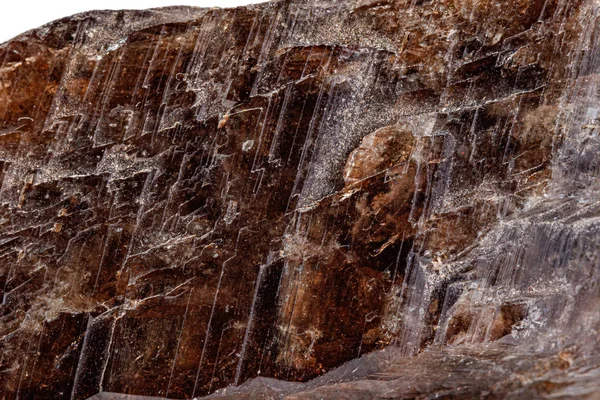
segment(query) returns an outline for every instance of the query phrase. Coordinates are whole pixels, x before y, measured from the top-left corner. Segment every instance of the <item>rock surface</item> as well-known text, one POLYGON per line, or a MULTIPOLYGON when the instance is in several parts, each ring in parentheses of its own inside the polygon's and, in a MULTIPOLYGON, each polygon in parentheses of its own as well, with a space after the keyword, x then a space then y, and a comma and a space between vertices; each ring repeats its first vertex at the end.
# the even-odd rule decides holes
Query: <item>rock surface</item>
POLYGON ((410 0, 284 0, 229 10, 177 7, 143 11, 91 12, 55 21, 0 46, 0 399, 136 399, 140 396, 185 399, 196 397, 319 399, 324 398, 600 398, 600 202, 598 178, 600 174, 600 5, 593 0, 410 0))

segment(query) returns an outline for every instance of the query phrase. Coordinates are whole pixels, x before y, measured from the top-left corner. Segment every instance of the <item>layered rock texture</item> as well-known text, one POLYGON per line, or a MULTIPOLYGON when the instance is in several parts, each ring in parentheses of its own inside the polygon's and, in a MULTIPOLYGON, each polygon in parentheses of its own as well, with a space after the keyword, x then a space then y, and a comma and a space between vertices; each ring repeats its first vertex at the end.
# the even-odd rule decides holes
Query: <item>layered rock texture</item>
POLYGON ((0 46, 0 399, 137 399, 131 396, 183 399, 206 396, 237 399, 504 398, 600 398, 600 135, 600 4, 593 0, 283 0, 229 10, 178 7, 144 11, 92 12, 60 20, 24 34, 0 46))

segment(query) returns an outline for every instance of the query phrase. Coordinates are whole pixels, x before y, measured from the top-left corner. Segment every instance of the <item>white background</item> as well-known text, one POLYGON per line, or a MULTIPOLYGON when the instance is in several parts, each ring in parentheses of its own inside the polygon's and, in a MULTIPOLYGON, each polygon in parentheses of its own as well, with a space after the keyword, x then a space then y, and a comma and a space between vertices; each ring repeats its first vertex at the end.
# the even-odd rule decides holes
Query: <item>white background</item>
POLYGON ((81 12, 98 9, 141 9, 177 5, 185 5, 203 7, 232 7, 254 3, 261 3, 267 0, 0 0, 0 43, 4 42, 23 32, 40 26, 57 19, 81 12))

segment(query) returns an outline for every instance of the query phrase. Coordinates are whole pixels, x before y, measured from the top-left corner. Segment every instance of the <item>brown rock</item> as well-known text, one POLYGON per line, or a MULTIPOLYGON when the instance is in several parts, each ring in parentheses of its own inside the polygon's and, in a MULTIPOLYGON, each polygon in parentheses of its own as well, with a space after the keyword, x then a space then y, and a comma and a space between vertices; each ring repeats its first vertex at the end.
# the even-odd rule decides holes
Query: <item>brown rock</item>
POLYGON ((144 11, 91 12, 59 20, 0 44, 0 399, 82 399, 127 394, 181 399, 207 395, 235 384, 231 396, 308 398, 444 396, 458 398, 592 394, 597 371, 598 291, 598 122, 598 5, 592 1, 426 1, 380 0, 326 1, 283 0, 230 10, 178 7, 144 11))

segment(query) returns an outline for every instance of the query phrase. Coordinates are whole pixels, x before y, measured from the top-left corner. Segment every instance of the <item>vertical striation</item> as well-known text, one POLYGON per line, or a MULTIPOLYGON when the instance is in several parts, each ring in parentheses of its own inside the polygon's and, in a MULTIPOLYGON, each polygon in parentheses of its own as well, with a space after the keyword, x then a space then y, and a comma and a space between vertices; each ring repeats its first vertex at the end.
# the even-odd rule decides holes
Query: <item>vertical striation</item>
POLYGON ((599 4, 591 0, 350 0, 283 0, 233 9, 175 7, 141 11, 96 11, 65 18, 0 44, 0 399, 126 399, 125 395, 183 399, 217 394, 234 398, 467 398, 595 398, 600 392, 600 238, 598 182, 600 175, 600 90, 599 4))

